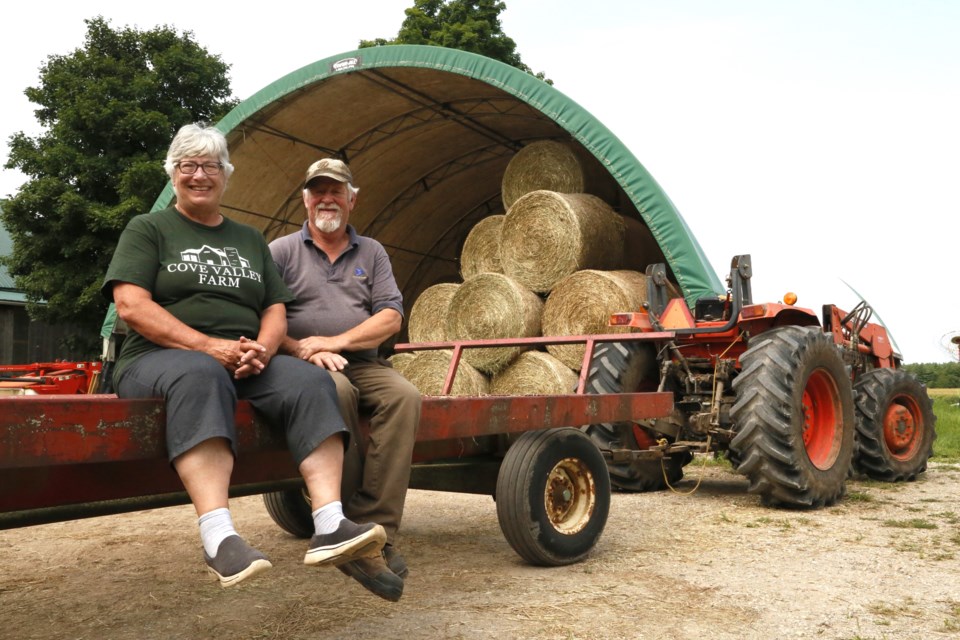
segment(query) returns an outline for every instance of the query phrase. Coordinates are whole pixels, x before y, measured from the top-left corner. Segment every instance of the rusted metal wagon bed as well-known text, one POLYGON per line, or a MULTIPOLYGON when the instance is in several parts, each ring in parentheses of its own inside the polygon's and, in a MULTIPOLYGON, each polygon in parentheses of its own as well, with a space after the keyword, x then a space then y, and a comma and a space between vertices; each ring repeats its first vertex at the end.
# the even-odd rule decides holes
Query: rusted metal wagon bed
MULTIPOLYGON (((500 523, 508 542, 527 560, 536 564, 564 564, 581 559, 594 546, 605 524, 610 502, 610 484, 603 453, 576 426, 629 421, 665 416, 673 409, 673 394, 660 392, 591 395, 584 393, 585 372, 575 393, 550 396, 424 396, 415 452, 411 488, 495 495, 500 523)), ((131 400, 109 395, 77 395, 0 396, 0 529, 189 503, 180 481, 166 459, 163 406, 161 399, 131 400)), ((237 410, 238 460, 232 479, 232 496, 264 494, 269 513, 280 526, 296 535, 308 535, 309 505, 300 499, 302 483, 280 433, 259 420, 247 403, 241 402, 237 410)), ((444 389, 450 389, 463 348, 576 342, 587 343, 585 362, 589 364, 595 342, 631 339, 635 336, 613 335, 400 345, 397 350, 454 348, 454 356, 444 389)), ((646 334, 643 339, 663 338, 658 334, 646 334)))

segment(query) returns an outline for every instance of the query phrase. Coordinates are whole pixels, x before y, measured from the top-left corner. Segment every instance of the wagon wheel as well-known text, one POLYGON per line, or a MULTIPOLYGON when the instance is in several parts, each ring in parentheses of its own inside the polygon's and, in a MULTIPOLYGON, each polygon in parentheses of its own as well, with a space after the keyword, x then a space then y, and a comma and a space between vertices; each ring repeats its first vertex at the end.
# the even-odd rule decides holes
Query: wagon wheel
POLYGON ((914 480, 917 474, 926 470, 928 458, 932 455, 936 418, 925 386, 909 373, 901 370, 878 369, 863 374, 854 386, 856 407, 858 447, 853 462, 855 470, 877 480, 892 481, 914 480))
POLYGON ((314 533, 314 523, 311 513, 312 511, 309 500, 304 489, 290 489, 263 494, 263 500, 268 513, 273 521, 284 530, 300 538, 310 538, 314 533))
POLYGON ((730 445, 739 463, 736 470, 750 479, 749 492, 760 495, 765 504, 817 507, 831 504, 844 495, 846 478, 850 469, 854 445, 854 416, 852 390, 842 358, 830 337, 818 327, 787 326, 771 330, 753 338, 754 343, 741 357, 742 370, 732 384, 738 398, 732 410, 736 433, 730 445))
POLYGON ((605 527, 610 505, 610 482, 603 457, 591 440, 578 429, 566 427, 524 433, 508 448, 499 472, 496 490, 497 515, 502 532, 510 545, 522 558, 534 565, 556 566, 574 563, 585 557, 595 545, 605 527))
MULTIPOLYGON (((655 384, 658 379, 657 361, 653 345, 636 342, 602 343, 597 345, 591 363, 586 386, 587 392, 595 394, 636 392, 645 385, 655 384)), ((612 484, 618 489, 635 492, 661 490, 683 478, 683 468, 692 458, 692 454, 684 453, 663 458, 662 465, 660 460, 638 461, 631 463, 609 463, 608 468, 612 484)), ((655 444, 655 438, 640 426, 630 423, 601 423, 586 426, 584 430, 601 450, 621 449, 644 450, 655 444)))

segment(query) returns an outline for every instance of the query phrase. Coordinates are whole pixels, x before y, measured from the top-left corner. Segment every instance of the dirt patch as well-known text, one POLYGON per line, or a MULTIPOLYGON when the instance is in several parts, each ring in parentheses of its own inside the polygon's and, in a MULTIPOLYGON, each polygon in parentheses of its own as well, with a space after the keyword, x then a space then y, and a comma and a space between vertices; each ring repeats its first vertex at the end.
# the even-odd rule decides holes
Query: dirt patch
POLYGON ((269 519, 258 497, 234 500, 234 516, 243 535, 272 558, 274 569, 233 589, 221 589, 204 570, 192 508, 177 507, 0 532, 0 638, 178 639, 435 638, 586 638, 715 639, 828 638, 847 639, 956 638, 960 633, 960 467, 936 464, 917 482, 894 485, 857 480, 848 483, 849 496, 836 506, 816 511, 770 510, 746 493, 746 481, 726 469, 693 462, 676 490, 694 493, 615 494, 605 533, 586 561, 569 567, 539 568, 525 565, 503 539, 491 497, 412 490, 399 543, 411 567, 402 602, 393 604, 374 597, 335 569, 309 569, 301 564, 306 543, 283 532, 269 519))

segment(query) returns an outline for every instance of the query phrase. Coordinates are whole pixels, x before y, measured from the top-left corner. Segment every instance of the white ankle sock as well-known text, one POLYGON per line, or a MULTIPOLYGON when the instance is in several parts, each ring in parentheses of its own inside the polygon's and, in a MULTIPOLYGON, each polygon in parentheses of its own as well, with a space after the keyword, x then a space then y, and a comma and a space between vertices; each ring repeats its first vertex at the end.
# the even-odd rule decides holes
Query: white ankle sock
POLYGON ((198 521, 202 543, 205 551, 210 558, 215 557, 220 544, 223 540, 231 535, 237 535, 230 512, 228 508, 219 508, 199 516, 198 521))
POLYGON ((312 516, 314 521, 316 534, 327 534, 336 531, 341 521, 345 519, 342 509, 342 503, 339 501, 334 501, 312 512, 312 516))

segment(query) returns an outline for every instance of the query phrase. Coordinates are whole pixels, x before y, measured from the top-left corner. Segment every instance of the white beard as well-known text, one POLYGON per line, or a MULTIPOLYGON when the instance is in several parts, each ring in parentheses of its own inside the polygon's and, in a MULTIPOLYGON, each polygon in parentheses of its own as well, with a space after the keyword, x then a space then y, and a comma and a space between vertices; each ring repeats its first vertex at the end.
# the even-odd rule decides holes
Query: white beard
POLYGON ((318 212, 317 213, 314 224, 319 231, 323 233, 332 233, 336 231, 340 228, 342 221, 342 213, 338 211, 335 216, 331 217, 321 216, 321 213, 328 213, 328 211, 318 212))

